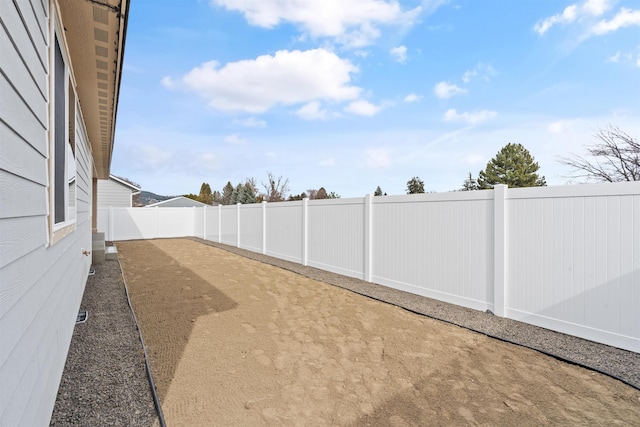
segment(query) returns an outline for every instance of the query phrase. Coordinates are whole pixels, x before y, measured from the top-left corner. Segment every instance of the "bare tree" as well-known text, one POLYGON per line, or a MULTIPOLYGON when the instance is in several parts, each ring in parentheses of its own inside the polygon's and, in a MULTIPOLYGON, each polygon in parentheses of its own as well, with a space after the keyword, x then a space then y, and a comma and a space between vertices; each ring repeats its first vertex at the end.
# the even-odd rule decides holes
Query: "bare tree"
POLYGON ((288 178, 284 178, 280 176, 276 178, 272 173, 273 172, 268 172, 268 183, 262 182, 265 192, 263 199, 269 202, 275 202, 284 201, 286 194, 289 190, 289 182, 288 178))
POLYGON ((605 129, 601 129, 593 135, 600 141, 595 144, 584 146, 590 158, 574 154, 569 157, 560 158, 559 162, 572 168, 574 177, 585 178, 590 181, 618 182, 623 181, 640 181, 640 143, 619 128, 610 125, 605 129))

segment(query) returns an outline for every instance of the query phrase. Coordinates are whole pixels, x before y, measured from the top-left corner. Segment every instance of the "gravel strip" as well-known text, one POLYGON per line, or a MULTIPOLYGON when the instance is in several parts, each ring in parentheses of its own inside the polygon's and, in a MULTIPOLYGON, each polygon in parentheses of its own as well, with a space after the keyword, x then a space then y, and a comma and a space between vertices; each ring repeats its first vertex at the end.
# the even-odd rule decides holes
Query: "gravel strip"
POLYGON ((357 279, 283 260, 227 245, 196 238, 189 238, 195 241, 212 246, 255 260, 278 267, 376 299, 386 302, 429 317, 458 325, 465 328, 559 357, 617 378, 640 390, 640 354, 624 350, 509 319, 424 297, 357 279))
POLYGON ((118 261, 108 261, 95 267, 95 275, 89 276, 80 309, 89 313, 87 322, 76 325, 74 331, 50 425, 55 426, 81 425, 90 426, 151 426, 158 420, 146 373, 143 352, 134 320, 128 305, 118 261))

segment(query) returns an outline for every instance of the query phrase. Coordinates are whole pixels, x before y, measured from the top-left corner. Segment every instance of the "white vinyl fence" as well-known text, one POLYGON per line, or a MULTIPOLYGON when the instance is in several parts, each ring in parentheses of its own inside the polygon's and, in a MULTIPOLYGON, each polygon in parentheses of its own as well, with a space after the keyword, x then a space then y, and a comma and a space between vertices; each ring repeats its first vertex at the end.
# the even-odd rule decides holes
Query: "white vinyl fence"
POLYGON ((302 201, 198 208, 112 208, 99 210, 98 226, 109 241, 194 236, 238 247, 479 310, 491 310, 495 314, 640 353, 640 183, 599 184, 514 189, 498 186, 493 190, 430 194, 302 201))

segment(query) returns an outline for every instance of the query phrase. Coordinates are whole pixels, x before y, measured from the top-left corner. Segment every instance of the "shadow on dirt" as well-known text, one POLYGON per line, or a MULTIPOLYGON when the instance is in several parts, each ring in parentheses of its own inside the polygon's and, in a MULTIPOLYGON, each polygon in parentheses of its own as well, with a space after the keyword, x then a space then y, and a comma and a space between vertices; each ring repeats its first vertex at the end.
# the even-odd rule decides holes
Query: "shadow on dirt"
POLYGON ((117 246, 130 295, 147 348, 159 397, 163 402, 188 342, 196 320, 200 316, 234 309, 238 304, 217 288, 212 281, 204 279, 149 242, 143 241, 118 242, 117 246))

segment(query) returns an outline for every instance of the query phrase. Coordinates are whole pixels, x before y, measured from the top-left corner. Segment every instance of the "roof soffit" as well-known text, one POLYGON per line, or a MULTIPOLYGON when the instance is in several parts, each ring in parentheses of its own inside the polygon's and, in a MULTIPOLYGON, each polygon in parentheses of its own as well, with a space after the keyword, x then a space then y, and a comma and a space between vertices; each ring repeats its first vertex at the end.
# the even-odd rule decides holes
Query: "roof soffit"
POLYGON ((68 45, 71 67, 75 80, 77 94, 85 123, 94 160, 95 176, 102 179, 108 179, 113 149, 119 90, 122 67, 129 0, 58 0, 66 40, 68 45))

